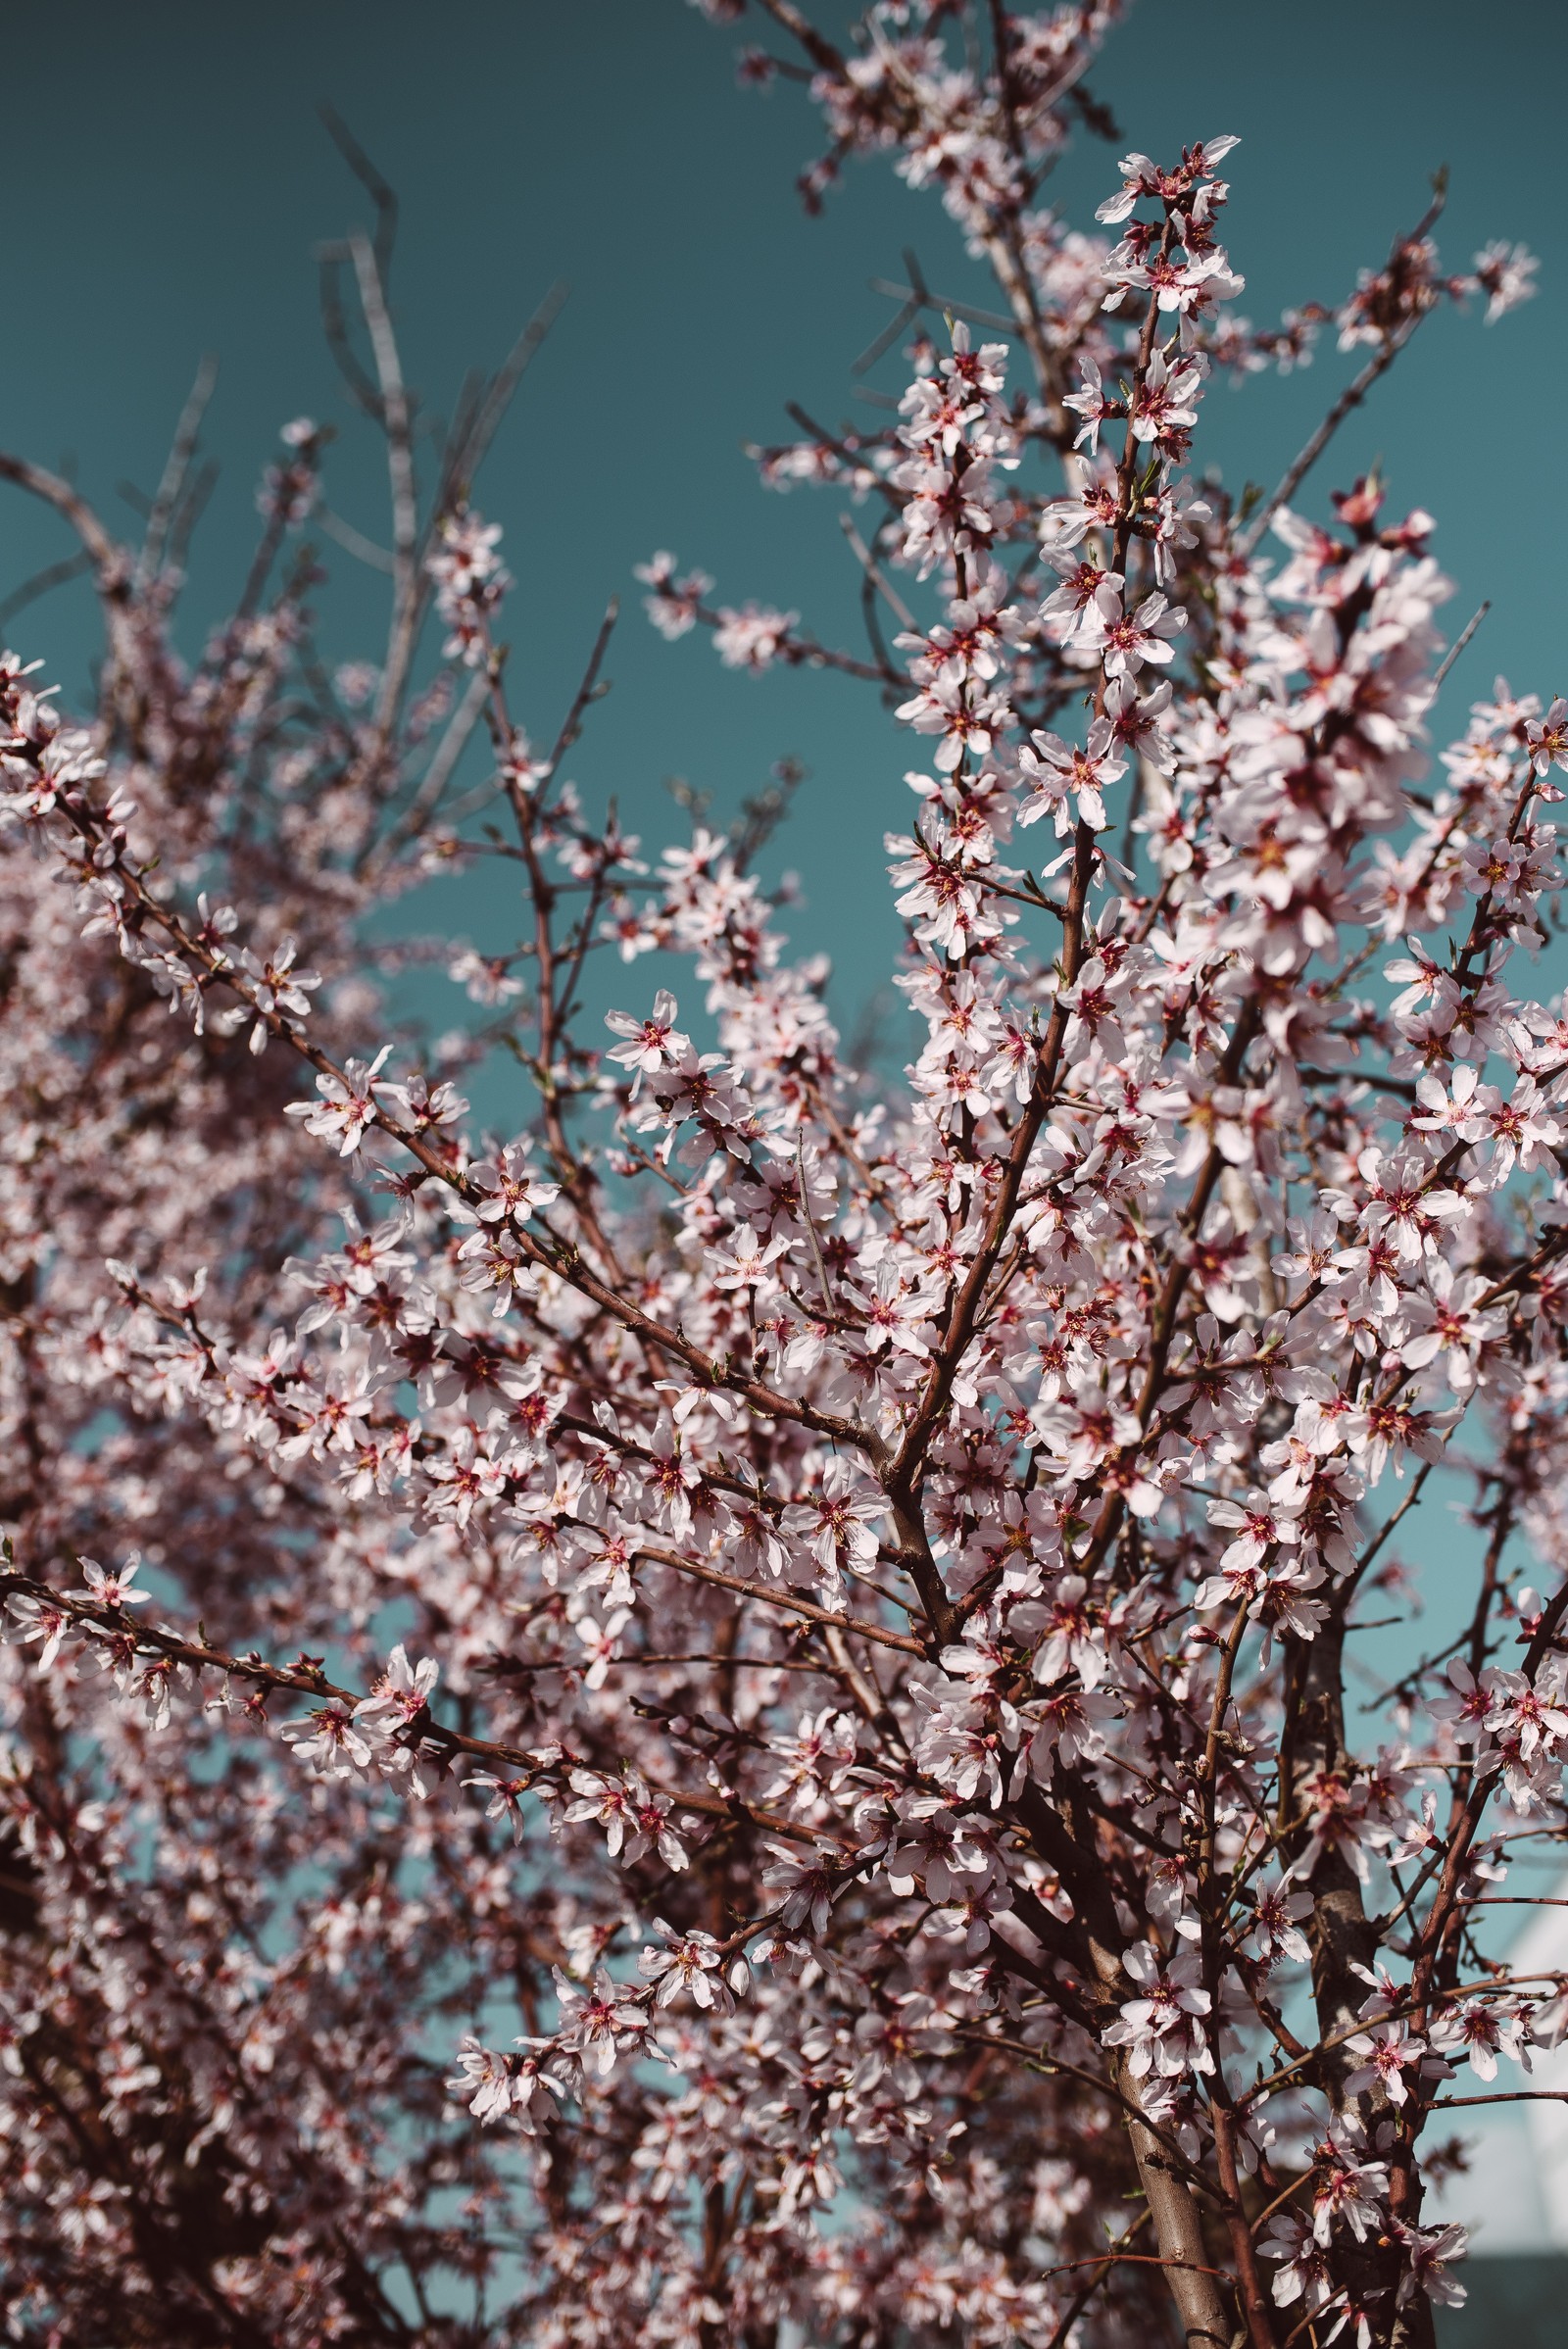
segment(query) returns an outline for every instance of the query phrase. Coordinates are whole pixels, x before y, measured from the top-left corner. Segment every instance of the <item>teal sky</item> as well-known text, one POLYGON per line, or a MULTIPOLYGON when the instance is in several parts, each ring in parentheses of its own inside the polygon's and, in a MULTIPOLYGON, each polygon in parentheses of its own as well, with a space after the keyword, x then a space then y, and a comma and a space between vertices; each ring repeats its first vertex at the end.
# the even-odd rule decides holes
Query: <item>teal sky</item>
MULTIPOLYGON (((817 134, 802 91, 736 89, 737 31, 715 31, 680 0, 285 0, 243 11, 177 0, 56 0, 7 24, 8 116, 3 216, 12 327, 0 344, 0 445, 69 467, 116 524, 134 527, 117 484, 152 485, 199 357, 212 350, 222 366, 206 440, 224 469, 197 545, 185 622, 193 641, 235 598, 255 526, 253 485, 281 422, 304 410, 350 427, 332 458, 332 502, 373 536, 383 528, 381 481, 367 434, 352 425, 319 338, 310 249, 366 211, 315 112, 329 96, 400 190, 403 223, 394 288, 411 377, 443 414, 469 363, 493 363, 554 278, 572 291, 480 485, 520 583, 511 615, 514 700, 536 733, 553 729, 609 595, 632 596, 631 564, 661 545, 717 574, 720 596, 793 606, 827 642, 857 643, 857 578, 830 496, 760 492, 741 444, 787 434, 787 398, 833 421, 855 416, 848 366, 888 315, 866 286, 911 242, 940 290, 981 289, 934 197, 909 193, 877 162, 854 167, 819 220, 803 217, 792 184, 817 134)), ((1237 131, 1229 242, 1254 321, 1306 295, 1335 299, 1421 210, 1435 164, 1454 174, 1443 249, 1455 269, 1491 234, 1524 238, 1543 258, 1541 296, 1494 329, 1451 314, 1433 318, 1315 478, 1314 499, 1381 453, 1396 499, 1435 511, 1458 626, 1484 595, 1495 608, 1449 690, 1454 716, 1496 668, 1547 692, 1563 677, 1559 546, 1568 505, 1557 462, 1568 228, 1557 152, 1568 18, 1541 6, 1483 12, 1452 0, 1144 0, 1113 35, 1095 82, 1130 142, 1158 155, 1197 135, 1237 131)), ((845 1013, 873 989, 892 944, 880 838, 910 807, 900 778, 914 751, 863 685, 821 675, 730 676, 698 639, 665 648, 631 602, 609 665, 615 687, 571 764, 590 800, 612 793, 646 837, 679 825, 661 781, 678 773, 729 808, 786 752, 812 770, 779 856, 808 877, 796 936, 834 954, 845 1013)), ((1331 349, 1301 375, 1213 390, 1199 453, 1232 478, 1275 479, 1349 370, 1331 349)), ((59 590, 11 623, 11 638, 74 687, 95 642, 91 598, 80 585, 59 590)), ((8 490, 0 507, 0 594, 66 549, 61 525, 8 490)), ((337 554, 324 639, 333 659, 375 654, 376 584, 337 554)), ((1083 138, 1058 175, 1056 202, 1087 225, 1118 152, 1083 138)), ((476 944, 508 944, 512 910, 500 886, 463 904, 476 944)), ((898 388, 897 352, 873 380, 898 388)))

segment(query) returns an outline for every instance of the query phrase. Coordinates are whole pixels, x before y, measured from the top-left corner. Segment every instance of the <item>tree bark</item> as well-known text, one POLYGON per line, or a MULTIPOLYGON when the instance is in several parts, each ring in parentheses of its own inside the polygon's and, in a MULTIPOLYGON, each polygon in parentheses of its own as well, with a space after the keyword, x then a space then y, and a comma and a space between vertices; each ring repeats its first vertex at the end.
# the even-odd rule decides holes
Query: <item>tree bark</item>
POLYGON ((1117 2063, 1112 2076, 1120 2094, 1134 2110, 1127 2112, 1127 2128, 1161 2259, 1168 2263, 1165 2273, 1182 2325, 1187 2349, 1230 2349, 1237 2327, 1227 2312, 1219 2278, 1212 2270, 1197 2199, 1153 2130, 1142 2118, 1141 2082, 1117 2063))

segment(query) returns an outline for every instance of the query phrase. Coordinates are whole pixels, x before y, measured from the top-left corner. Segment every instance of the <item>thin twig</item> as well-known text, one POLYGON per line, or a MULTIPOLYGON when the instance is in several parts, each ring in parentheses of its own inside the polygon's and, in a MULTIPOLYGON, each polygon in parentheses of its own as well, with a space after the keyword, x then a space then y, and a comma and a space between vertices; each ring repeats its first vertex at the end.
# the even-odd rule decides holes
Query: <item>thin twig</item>
POLYGON ((191 390, 182 409, 165 469, 150 511, 138 571, 143 580, 152 579, 162 567, 171 524, 188 474, 203 418, 218 380, 218 360, 210 354, 202 359, 191 390))
POLYGON ((547 759, 536 788, 541 794, 554 778, 564 758, 578 739, 583 716, 590 703, 608 689, 608 683, 601 689, 600 674, 605 656, 619 615, 619 599, 612 596, 601 621, 584 673, 547 759))
MULTIPOLYGON (((1096 2274, 1071 2303, 1052 2336, 1048 2349, 1063 2349, 1080 2318, 1130 2245, 1150 2222, 1151 2213, 1147 2204, 1123 2234, 1099 2257, 1096 2274)), ((1052 2273, 1066 2273, 1065 2268, 1052 2273)), ((1070 2263, 1072 2267, 1088 2263, 1070 2263)))
POLYGON ((850 516, 840 515, 840 525, 866 577, 882 596, 905 628, 912 632, 916 631, 917 623, 907 607, 889 582, 850 516))
POLYGON ((389 273, 398 223, 399 207, 396 192, 372 162, 331 103, 325 100, 318 108, 319 118, 346 164, 369 195, 376 209, 377 222, 374 244, 375 263, 383 284, 389 273))
POLYGON ((384 739, 389 735, 413 657, 418 604, 416 561, 417 518, 410 405, 376 252, 358 231, 349 239, 349 249, 377 373, 382 426, 385 431, 392 511, 395 592, 392 630, 376 714, 377 733, 384 739))
POLYGON ((824 1305, 831 1315, 835 1310, 832 1290, 816 1232, 814 1220, 809 1201, 808 1180, 804 1156, 805 1121, 797 1126, 796 1154, 802 1212, 806 1222, 824 1305))
POLYGON ((437 807, 481 714, 490 689, 489 677, 482 671, 473 676, 439 744, 410 807, 393 827, 375 862, 379 867, 409 840, 417 837, 437 807))
POLYGON ((14 616, 44 594, 92 568, 92 557, 84 552, 79 552, 40 569, 23 582, 0 603, 0 629, 4 628, 14 616))
POLYGON ((470 480, 485 456, 526 369, 547 337, 567 297, 568 287, 563 279, 553 284, 523 327, 507 358, 483 396, 475 418, 458 454, 462 480, 470 480))
MULTIPOLYGON (((1240 556, 1250 556, 1276 512, 1289 501, 1345 420, 1363 401, 1377 380, 1387 371, 1433 305, 1419 309, 1396 330, 1341 395, 1237 542, 1240 556)), ((1446 173, 1435 178, 1433 199, 1414 230, 1397 240, 1391 254, 1391 262, 1402 251, 1418 243, 1439 217, 1446 199, 1446 173)))
POLYGON ((1491 599, 1486 599, 1480 606, 1454 643, 1449 649, 1434 675, 1433 682, 1434 691, 1441 687, 1452 667, 1475 634, 1492 608, 1491 599))
POLYGON ((1394 334, 1340 396, 1258 511, 1238 542, 1238 553, 1244 558, 1250 557, 1276 513, 1287 504, 1329 444, 1342 423, 1363 401, 1402 349, 1425 314, 1416 314, 1394 334))
POLYGON ((871 1623, 824 1608, 783 1590, 774 1590, 758 1584, 683 1558, 673 1552, 644 1546, 638 1556, 668 1567, 688 1577, 797 1615, 807 1622, 830 1627, 922 1658, 928 1650, 920 1640, 871 1623))
POLYGON ((394 556, 367 536, 325 505, 317 505, 313 515, 324 532, 353 557, 369 567, 387 575, 396 575, 397 565, 394 556))

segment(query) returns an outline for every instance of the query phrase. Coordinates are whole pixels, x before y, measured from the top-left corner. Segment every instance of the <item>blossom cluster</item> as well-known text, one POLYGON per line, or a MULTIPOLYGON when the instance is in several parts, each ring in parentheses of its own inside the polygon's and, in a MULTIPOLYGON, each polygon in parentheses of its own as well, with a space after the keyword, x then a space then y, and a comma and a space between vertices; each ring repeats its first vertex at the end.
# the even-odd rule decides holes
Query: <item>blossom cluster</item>
POLYGON ((855 1065, 757 863, 788 789, 648 856, 564 770, 600 688, 605 633, 540 754, 510 698, 502 531, 467 502, 501 384, 482 389, 423 511, 379 253, 350 244, 395 491, 393 602, 383 655, 323 677, 289 540, 321 516, 321 430, 287 427, 247 606, 188 663, 175 648, 174 503, 125 551, 63 482, 3 461, 81 532, 109 631, 97 709, 68 723, 23 659, 0 660, 0 1049, 12 1111, 0 1159, 0 2299, 18 2339, 512 2342, 550 2349, 772 2342, 783 2318, 822 2344, 1326 2340, 1421 2349, 1465 2240, 1427 2201, 1444 2110, 1518 2079, 1568 2029, 1568 1975, 1516 1975, 1488 1920, 1523 1840, 1568 1824, 1568 1008, 1533 959, 1556 934, 1568 706, 1495 683, 1426 779, 1446 655, 1433 520, 1362 478, 1311 519, 1300 464, 1255 511, 1193 468, 1214 373, 1300 364, 1319 324, 1381 371, 1441 299, 1520 300, 1533 265, 1508 246, 1445 279, 1426 220, 1348 295, 1254 334, 1219 229, 1233 137, 1120 160, 1089 230, 1040 205, 1112 9, 989 10, 880 0, 844 50, 785 0, 763 2, 829 125, 809 199, 859 150, 937 189, 1015 327, 951 319, 911 288, 906 382, 881 430, 760 453, 764 481, 851 488, 868 642, 848 653, 658 553, 640 574, 664 637, 709 633, 728 668, 833 668, 883 694, 891 719, 887 848, 908 1064, 886 1084, 855 1065), (1463 1619, 1361 1710, 1362 1633, 1411 1609, 1411 1512, 1456 1489, 1476 1546, 1463 1619), (519 942, 387 941, 394 900, 487 858, 518 884, 519 942), (484 1009, 472 1031, 427 1037, 394 1013, 389 979, 434 965, 484 1009), (500 1131, 466 1099, 495 1046, 518 1073, 500 1131))

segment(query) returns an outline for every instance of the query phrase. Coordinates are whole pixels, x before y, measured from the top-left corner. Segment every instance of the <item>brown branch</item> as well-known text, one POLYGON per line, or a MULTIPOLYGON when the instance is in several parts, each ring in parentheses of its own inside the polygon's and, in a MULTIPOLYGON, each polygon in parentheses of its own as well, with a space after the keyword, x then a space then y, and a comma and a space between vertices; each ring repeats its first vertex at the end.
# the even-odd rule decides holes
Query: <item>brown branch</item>
MULTIPOLYGON (((332 1682, 319 1670, 272 1665, 256 1654, 235 1655, 205 1640, 191 1641, 178 1635, 136 1622, 125 1613, 63 1593, 44 1583, 13 1571, 0 1571, 0 1596, 24 1595, 61 1612, 89 1631, 130 1640, 136 1653, 150 1653, 198 1670, 214 1670, 271 1690, 283 1690, 353 1709, 362 1699, 361 1693, 332 1682)), ((542 1774, 529 1751, 460 1732, 426 1714, 412 1726, 408 1741, 412 1750, 426 1748, 445 1763, 460 1754, 507 1765, 533 1780, 542 1774)), ((657 1785, 643 1771, 640 1775, 662 1800, 706 1816, 732 1820, 739 1812, 771 1832, 808 1844, 820 1840, 819 1835, 784 1818, 731 1798, 689 1793, 657 1785)), ((568 1755, 564 1758, 569 1766, 590 1766, 568 1755)))
MULTIPOLYGON (((1348 416, 1362 403, 1371 389, 1392 365, 1434 305, 1428 302, 1397 327, 1338 399, 1237 542, 1237 552, 1245 558, 1251 554, 1276 512, 1289 501, 1348 416)), ((1434 198, 1414 230, 1395 242, 1391 262, 1404 250, 1418 243, 1442 213, 1446 195, 1446 176, 1441 174, 1434 184, 1434 198)))

